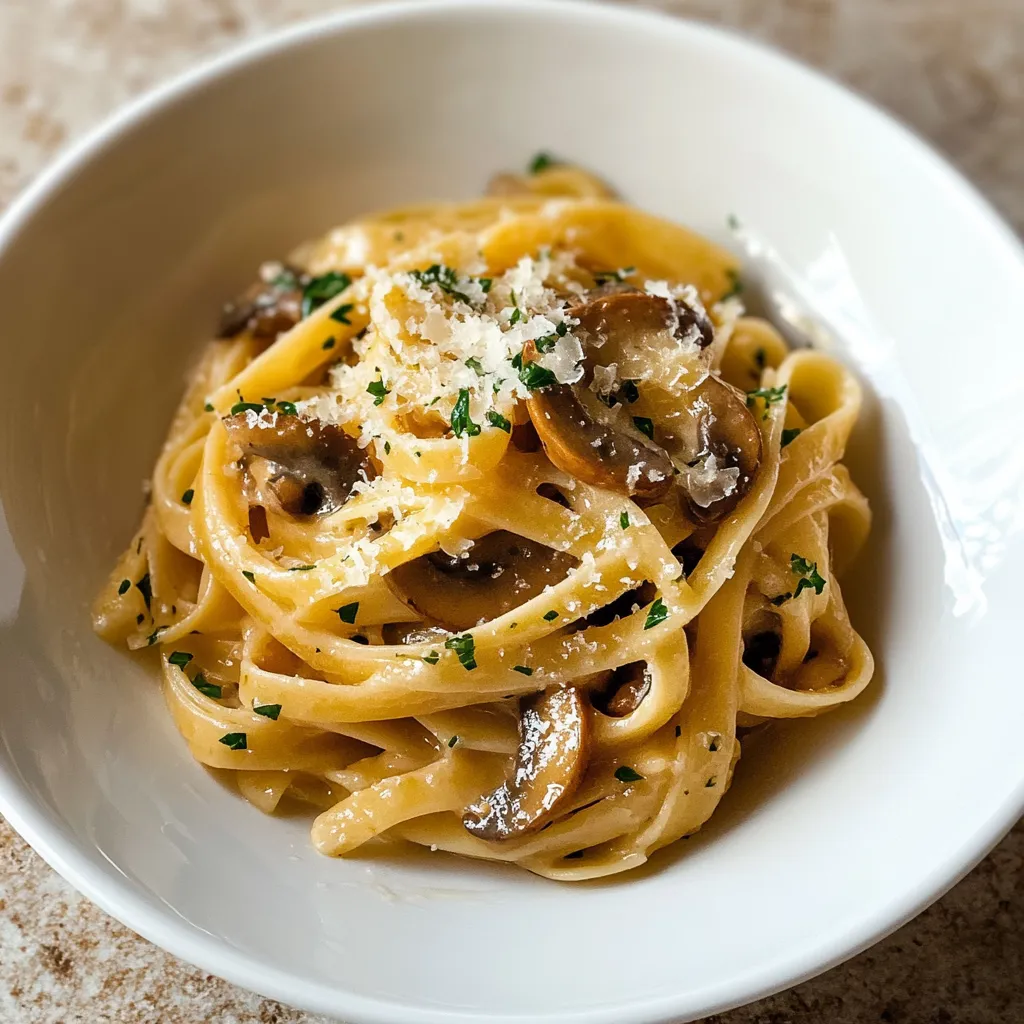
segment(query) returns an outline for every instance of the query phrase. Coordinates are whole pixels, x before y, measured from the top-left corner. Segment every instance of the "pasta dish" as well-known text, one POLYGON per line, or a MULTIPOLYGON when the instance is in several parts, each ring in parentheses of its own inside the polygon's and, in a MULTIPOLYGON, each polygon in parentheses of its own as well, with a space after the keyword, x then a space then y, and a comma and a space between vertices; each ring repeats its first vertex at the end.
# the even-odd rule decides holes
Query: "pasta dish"
POLYGON ((873 657, 849 621, 837 580, 867 537, 871 513, 841 460, 860 405, 860 386, 840 363, 813 348, 791 350, 768 321, 744 315, 740 269, 734 256, 692 232, 620 202, 593 175, 540 157, 526 175, 499 175, 483 200, 413 206, 356 220, 261 268, 255 284, 230 304, 193 372, 155 467, 142 523, 96 601, 94 627, 108 642, 159 649, 166 705, 196 760, 231 775, 247 800, 269 814, 285 802, 308 806, 317 850, 343 856, 369 843, 410 842, 475 858, 511 862, 551 879, 580 880, 625 871, 706 823, 730 785, 744 733, 770 720, 818 715, 855 698, 872 678, 873 657))

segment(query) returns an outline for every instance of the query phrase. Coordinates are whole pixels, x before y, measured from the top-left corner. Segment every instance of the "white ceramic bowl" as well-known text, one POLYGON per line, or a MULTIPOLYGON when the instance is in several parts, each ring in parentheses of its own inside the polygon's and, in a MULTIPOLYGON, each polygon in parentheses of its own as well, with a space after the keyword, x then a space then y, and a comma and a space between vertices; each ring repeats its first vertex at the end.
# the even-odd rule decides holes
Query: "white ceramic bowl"
POLYGON ((2 692, 0 810, 57 870, 112 914, 169 951, 248 988, 351 1021, 420 1024, 467 1020, 617 1024, 690 1019, 789 985, 849 956, 916 913, 973 865, 1013 822, 1024 804, 1024 693, 1020 673, 1024 425, 1024 264, 1016 241, 972 189, 932 152, 875 109, 781 56, 715 30, 634 11, 551 2, 447 3, 355 10, 251 45, 141 100, 72 150, 10 209, 0 230, 0 379, 3 383, 0 483, 6 529, 0 532, 2 692), (849 710, 782 728, 746 752, 734 789, 704 834, 657 857, 648 869, 604 884, 569 886, 436 855, 399 860, 325 860, 310 849, 306 820, 265 818, 193 763, 163 707, 153 671, 91 636, 87 603, 139 516, 141 492, 190 359, 212 325, 220 301, 248 281, 258 261, 367 208, 426 197, 476 195, 493 169, 517 166, 543 147, 600 171, 635 202, 725 240, 725 215, 734 211, 775 245, 843 335, 842 353, 858 364, 873 393, 849 460, 877 511, 872 544, 845 589, 880 667, 872 692, 849 710))

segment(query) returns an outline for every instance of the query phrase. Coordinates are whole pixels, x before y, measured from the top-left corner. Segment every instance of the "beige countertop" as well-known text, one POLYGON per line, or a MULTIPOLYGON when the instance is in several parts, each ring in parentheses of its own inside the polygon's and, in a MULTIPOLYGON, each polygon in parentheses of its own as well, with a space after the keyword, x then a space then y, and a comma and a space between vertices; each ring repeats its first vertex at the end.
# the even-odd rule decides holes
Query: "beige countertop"
MULTIPOLYGON (((658 6, 737 29, 776 44, 872 97, 922 133, 974 180, 1018 229, 1024 232, 1024 0, 661 0, 658 6)), ((10 200, 64 145, 139 91, 246 37, 340 5, 336 0, 0 0, 0 205, 10 200)), ((175 960, 109 918, 66 885, 0 819, 0 1021, 15 1024, 129 1022, 248 1024, 313 1024, 322 1020, 254 996, 175 960)), ((940 902, 885 941, 821 977, 741 1010, 709 1018, 715 1024, 1016 1024, 1024 1020, 1024 829, 1020 825, 988 858, 940 902)))

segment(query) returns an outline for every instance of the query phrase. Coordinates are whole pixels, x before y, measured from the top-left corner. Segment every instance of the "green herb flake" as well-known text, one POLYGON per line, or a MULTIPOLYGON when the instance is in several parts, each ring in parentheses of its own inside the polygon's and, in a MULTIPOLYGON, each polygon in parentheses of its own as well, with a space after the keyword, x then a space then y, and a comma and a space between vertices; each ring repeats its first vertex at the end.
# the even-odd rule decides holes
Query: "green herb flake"
POLYGON ((477 668, 477 663, 475 659, 475 641, 471 634, 447 638, 444 644, 445 648, 455 652, 461 665, 467 670, 473 670, 477 668))
POLYGON ((207 401, 204 405, 204 411, 211 412, 215 411, 215 408, 213 404, 207 401))
MULTIPOLYGON (((350 303, 345 303, 340 305, 330 313, 330 319, 335 321, 344 325, 352 325, 348 315, 354 308, 354 304, 350 303)), ((325 347, 330 347, 325 344, 325 347)))
POLYGON ((247 750, 247 735, 243 732, 227 733, 218 740, 223 744, 232 750, 247 750))
POLYGON ((429 665, 436 665, 440 659, 440 655, 436 651, 432 651, 421 659, 429 665))
POLYGON ((478 282, 484 294, 489 294, 493 281, 491 278, 482 278, 478 278, 478 282))
POLYGON ((784 428, 781 437, 781 448, 784 448, 790 444, 802 432, 802 428, 784 428))
POLYGON ((525 666, 519 665, 513 666, 513 671, 528 676, 532 676, 534 671, 532 668, 525 666))
POLYGON ((549 154, 543 151, 537 153, 529 163, 528 168, 530 174, 534 175, 548 169, 556 164, 555 159, 549 154))
POLYGON ((119 596, 123 596, 131 587, 131 581, 128 579, 123 579, 120 584, 118 588, 117 592, 119 596))
POLYGON ((551 370, 534 363, 522 365, 519 371, 519 378, 529 391, 537 390, 556 384, 556 376, 551 370))
POLYGON ((661 598, 657 598, 652 604, 648 612, 644 627, 645 630, 652 628, 665 620, 669 614, 668 610, 661 598))
POLYGON ((188 663, 192 661, 194 656, 191 653, 182 651, 174 651, 168 658, 169 663, 183 669, 188 663))
POLYGON ((157 627, 152 634, 147 637, 147 646, 151 646, 155 644, 159 637, 160 633, 166 630, 167 626, 162 625, 157 627))
POLYGON ((732 298, 739 296, 743 291, 743 284, 738 271, 733 268, 727 268, 725 272, 730 282, 730 287, 721 297, 719 301, 724 302, 732 298))
POLYGON ((256 714, 276 721, 279 717, 282 708, 282 704, 268 704, 256 706, 254 702, 253 709, 254 713, 256 714))
POLYGON ((819 574, 817 563, 812 563, 793 552, 791 556, 791 571, 800 578, 793 597, 798 597, 803 590, 813 588, 817 596, 822 593, 827 581, 819 574))
POLYGON ((450 748, 454 748, 459 741, 459 735, 452 735, 448 741, 447 746, 450 748))
POLYGON ((468 389, 461 388, 451 416, 451 429, 456 438, 460 438, 465 434, 469 436, 475 436, 481 433, 481 427, 471 419, 469 406, 470 394, 468 389))
POLYGON ((374 396, 374 405, 378 406, 382 405, 386 397, 391 392, 384 384, 381 378, 367 385, 366 392, 374 396))
POLYGON ((284 414, 294 416, 298 415, 297 407, 292 401, 282 400, 275 403, 278 411, 284 414))
POLYGON ((253 572, 248 570, 243 570, 242 575, 251 583, 255 583, 255 576, 253 572))
POLYGON ((307 564, 304 565, 289 567, 288 571, 294 572, 298 571, 301 572, 310 571, 316 568, 315 564, 307 564))
POLYGON ((592 271, 592 275, 595 281, 598 286, 606 284, 610 282, 623 282, 628 277, 636 272, 636 268, 632 266, 609 271, 600 270, 592 271))
POLYGON ((148 611, 151 607, 152 597, 151 581, 150 574, 147 572, 137 581, 135 585, 142 595, 148 611))
POLYGON ((558 618, 558 613, 556 610, 552 610, 545 613, 543 617, 545 621, 553 621, 558 618))
POLYGON ((322 344, 322 349, 326 350, 330 350, 335 346, 336 342, 335 336, 329 336, 322 344))
POLYGON ((491 410, 486 413, 487 421, 493 426, 507 433, 511 432, 511 424, 509 420, 495 411, 491 410))
POLYGON ((652 419, 645 417, 633 417, 633 423, 637 430, 652 440, 654 439, 654 425, 652 419))
POLYGON ((212 699, 220 699, 222 696, 222 688, 220 685, 209 683, 202 672, 198 672, 191 682, 194 687, 200 692, 212 699))
POLYGON ((765 406, 762 420, 766 419, 771 408, 775 404, 784 400, 786 394, 787 386, 783 385, 778 387, 760 388, 747 392, 747 406, 753 409, 758 399, 763 400, 765 406))
POLYGON ((301 305, 301 317, 305 318, 322 305, 339 294, 350 286, 352 280, 347 274, 331 271, 325 274, 311 279, 306 285, 303 290, 301 305))
POLYGON ((623 530, 628 529, 630 525, 630 521, 628 512, 623 511, 620 515, 619 520, 620 526, 623 530))
POLYGON ((355 623, 359 607, 359 602, 353 602, 340 607, 336 610, 342 622, 349 624, 355 623))
POLYGON ((389 441, 385 441, 383 448, 385 454, 390 454, 391 450, 391 445, 389 441))
POLYGON ((622 401, 629 404, 635 403, 639 398, 639 390, 637 384, 634 380, 625 380, 620 385, 617 392, 617 397, 622 401))
POLYGON ((470 357, 465 360, 465 365, 479 375, 483 375, 484 371, 481 362, 475 357, 470 357))
POLYGON ((190 488, 183 492, 181 497, 181 501, 186 505, 190 505, 194 497, 194 488, 190 488))
POLYGON ((615 778, 621 782, 626 783, 641 781, 645 778, 631 767, 623 765, 616 769, 614 773, 615 778))
POLYGON ((707 780, 705 784, 705 788, 712 788, 716 785, 717 777, 713 776, 707 780))
POLYGON ((231 407, 230 414, 233 415, 252 411, 258 413, 265 411, 265 406, 261 403, 248 402, 240 400, 231 407))

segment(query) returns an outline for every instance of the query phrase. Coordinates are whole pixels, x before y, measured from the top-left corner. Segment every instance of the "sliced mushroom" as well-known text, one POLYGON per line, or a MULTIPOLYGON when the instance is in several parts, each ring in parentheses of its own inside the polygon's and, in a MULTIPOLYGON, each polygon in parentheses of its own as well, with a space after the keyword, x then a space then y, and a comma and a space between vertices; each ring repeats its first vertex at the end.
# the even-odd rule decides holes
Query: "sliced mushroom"
POLYGON ((742 393, 716 376, 710 375, 699 386, 688 393, 689 401, 686 413, 674 423, 674 435, 665 439, 666 447, 688 467, 678 478, 690 513, 700 523, 716 522, 731 512, 749 490, 759 466, 762 452, 761 433, 742 393))
POLYGON ((537 831, 566 809, 586 770, 589 745, 589 721, 585 701, 577 687, 567 687, 533 695, 520 701, 519 744, 511 777, 495 790, 467 809, 462 817, 464 826, 473 836, 490 841, 499 841, 526 835, 537 831))
POLYGON ((246 412, 227 417, 224 422, 230 436, 242 451, 243 462, 261 504, 271 497, 286 513, 299 517, 329 514, 341 508, 350 497, 356 484, 371 479, 376 475, 375 468, 364 450, 338 426, 318 420, 302 420, 298 416, 279 413, 272 418, 246 412))
POLYGON ((602 687, 590 690, 591 703, 600 712, 610 717, 623 717, 635 711, 640 705, 650 690, 652 682, 649 670, 645 662, 639 661, 621 666, 608 674, 609 678, 602 687))
POLYGON ((637 348, 647 347, 648 341, 668 331, 679 341, 689 341, 701 349, 711 344, 714 338, 713 327, 709 319, 682 300, 655 295, 615 282, 611 282, 588 293, 587 301, 571 307, 568 311, 569 315, 577 320, 585 335, 581 340, 585 342, 587 335, 598 344, 613 336, 637 341, 637 348))
POLYGON ((231 338, 248 328, 255 338, 274 340, 278 335, 291 329, 301 318, 303 288, 311 281, 309 275, 294 267, 275 265, 265 265, 260 278, 238 298, 225 304, 219 324, 218 338, 231 338))
POLYGON ((542 592, 545 587, 559 583, 576 564, 575 558, 507 531, 496 531, 477 540, 464 558, 437 551, 397 566, 386 577, 394 592, 423 619, 454 631, 463 630, 502 615, 542 592))
MULTIPOLYGON (((674 467, 664 451, 644 443, 632 435, 600 422, 589 411, 575 387, 567 384, 554 384, 531 392, 527 402, 530 417, 548 457, 555 466, 585 482, 644 500, 653 500, 665 494, 672 485, 674 467)), ((528 342, 523 353, 524 364, 534 361, 539 356, 533 342, 528 342)))

